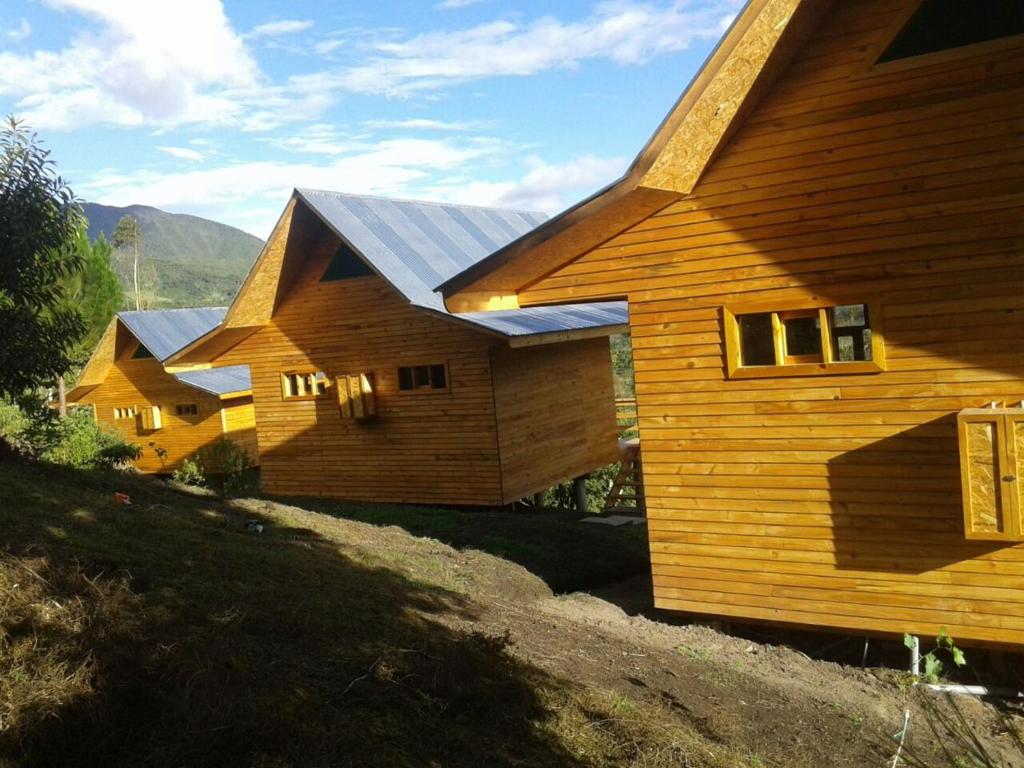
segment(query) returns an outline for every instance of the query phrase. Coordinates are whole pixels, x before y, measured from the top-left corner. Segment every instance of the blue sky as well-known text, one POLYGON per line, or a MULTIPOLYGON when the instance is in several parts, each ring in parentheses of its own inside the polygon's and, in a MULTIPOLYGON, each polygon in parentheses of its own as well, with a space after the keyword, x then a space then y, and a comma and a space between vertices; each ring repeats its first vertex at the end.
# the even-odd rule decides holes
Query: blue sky
POLYGON ((45 141, 61 171, 82 199, 116 205, 141 203, 227 222, 265 238, 294 186, 523 208, 554 213, 618 177, 662 119, 741 6, 741 0, 623 0, 544 2, 537 0, 444 0, 355 2, 224 0, 6 0, 0 6, 0 111, 24 117, 45 141))

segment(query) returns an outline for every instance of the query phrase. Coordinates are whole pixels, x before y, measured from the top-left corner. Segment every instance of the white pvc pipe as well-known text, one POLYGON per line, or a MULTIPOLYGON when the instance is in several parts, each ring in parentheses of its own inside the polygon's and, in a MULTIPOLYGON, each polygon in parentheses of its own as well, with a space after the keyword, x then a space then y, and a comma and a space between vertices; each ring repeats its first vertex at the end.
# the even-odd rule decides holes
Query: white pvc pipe
POLYGON ((953 684, 944 683, 942 684, 926 684, 929 689, 942 692, 958 693, 979 696, 997 696, 1001 698, 1017 698, 1024 699, 1024 692, 1016 691, 1009 689, 1000 689, 977 685, 953 684))

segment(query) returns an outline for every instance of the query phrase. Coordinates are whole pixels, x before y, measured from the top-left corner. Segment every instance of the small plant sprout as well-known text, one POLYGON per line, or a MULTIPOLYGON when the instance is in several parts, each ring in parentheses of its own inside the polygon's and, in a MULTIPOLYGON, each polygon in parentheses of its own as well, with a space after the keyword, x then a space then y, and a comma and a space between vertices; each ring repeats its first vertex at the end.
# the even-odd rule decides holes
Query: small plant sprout
MULTIPOLYGON (((962 667, 967 663, 963 652, 948 633, 947 628, 942 626, 936 638, 936 644, 934 648, 920 657, 923 664, 923 673, 917 673, 918 678, 930 684, 936 684, 945 667, 940 655, 948 655, 951 660, 956 667, 962 667)), ((915 639, 912 635, 904 634, 904 645, 913 652, 916 645, 915 639)))

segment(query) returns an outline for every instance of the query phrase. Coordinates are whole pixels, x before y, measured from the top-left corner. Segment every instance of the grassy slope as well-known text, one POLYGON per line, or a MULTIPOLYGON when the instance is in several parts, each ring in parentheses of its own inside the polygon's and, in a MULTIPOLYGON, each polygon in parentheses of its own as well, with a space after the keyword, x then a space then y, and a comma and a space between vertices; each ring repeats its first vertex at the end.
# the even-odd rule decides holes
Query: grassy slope
MULTIPOLYGON (((0 463, 0 523, 6 548, 0 563, 0 765, 306 766, 325 765, 559 765, 616 764, 614 715, 572 685, 512 658, 500 637, 485 637, 472 628, 477 587, 469 588, 465 557, 392 528, 377 528, 269 504, 266 514, 233 511, 215 502, 181 496, 139 478, 78 473, 37 465, 0 463), (245 530, 247 517, 263 519, 268 529, 260 537, 245 530), (135 502, 130 508, 112 502, 113 490, 129 491, 135 502), (586 724, 593 718, 613 724, 596 730, 586 724)), ((524 573, 523 590, 537 589, 536 580, 524 573)), ((658 744, 662 731, 642 738, 658 744)))

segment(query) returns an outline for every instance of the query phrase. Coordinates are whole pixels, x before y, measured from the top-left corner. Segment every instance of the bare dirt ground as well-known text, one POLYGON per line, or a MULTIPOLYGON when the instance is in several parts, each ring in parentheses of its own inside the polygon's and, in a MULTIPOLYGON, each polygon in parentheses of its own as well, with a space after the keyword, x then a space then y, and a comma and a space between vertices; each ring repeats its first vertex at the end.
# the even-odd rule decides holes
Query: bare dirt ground
MULTIPOLYGON (((676 626, 633 615, 598 595, 579 593, 555 596, 542 580, 518 565, 481 552, 455 549, 429 539, 410 537, 402 529, 331 520, 344 526, 347 541, 413 564, 426 555, 445 580, 470 597, 476 609, 470 614, 433 616, 458 630, 504 638, 508 652, 524 663, 614 700, 613 707, 623 717, 661 718, 666 725, 684 724, 701 737, 680 751, 678 765, 733 764, 738 759, 751 766, 890 766, 906 708, 912 712, 904 749, 912 764, 961 767, 987 764, 972 760, 965 738, 976 738, 995 766, 1024 766, 1024 754, 1015 734, 1024 734, 1024 721, 1019 710, 1006 710, 967 696, 957 696, 952 705, 942 695, 911 686, 905 675, 818 661, 786 646, 763 644, 696 625, 676 626), (936 717, 951 713, 970 725, 971 737, 944 732, 936 717)), ((597 590, 634 612, 647 601, 642 578, 597 590)), ((244 502, 266 514, 274 514, 278 505, 271 502, 244 502)))

